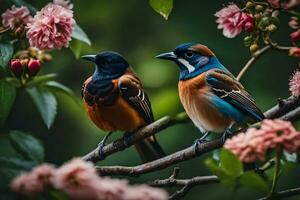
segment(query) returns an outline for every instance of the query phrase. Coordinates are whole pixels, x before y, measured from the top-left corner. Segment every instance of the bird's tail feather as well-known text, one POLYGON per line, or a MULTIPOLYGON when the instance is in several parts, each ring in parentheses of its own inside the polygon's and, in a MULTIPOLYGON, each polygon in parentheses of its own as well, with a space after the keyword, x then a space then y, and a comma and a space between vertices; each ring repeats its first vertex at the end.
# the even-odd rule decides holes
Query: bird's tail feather
POLYGON ((165 156, 165 154, 161 146, 159 145, 154 136, 147 138, 144 140, 136 144, 135 145, 136 148, 141 158, 144 163, 152 161, 160 158, 165 156))

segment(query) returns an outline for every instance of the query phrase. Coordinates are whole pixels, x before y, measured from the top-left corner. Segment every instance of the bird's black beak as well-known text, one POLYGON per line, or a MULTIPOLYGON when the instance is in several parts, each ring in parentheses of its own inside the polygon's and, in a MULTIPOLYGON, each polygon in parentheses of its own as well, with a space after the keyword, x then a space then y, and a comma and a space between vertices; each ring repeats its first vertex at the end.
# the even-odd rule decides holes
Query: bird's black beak
POLYGON ((163 53, 161 54, 156 56, 156 58, 160 59, 171 60, 176 60, 178 58, 174 52, 166 52, 168 53, 163 53))
POLYGON ((93 62, 97 61, 96 60, 96 56, 94 55, 85 55, 80 58, 93 62))

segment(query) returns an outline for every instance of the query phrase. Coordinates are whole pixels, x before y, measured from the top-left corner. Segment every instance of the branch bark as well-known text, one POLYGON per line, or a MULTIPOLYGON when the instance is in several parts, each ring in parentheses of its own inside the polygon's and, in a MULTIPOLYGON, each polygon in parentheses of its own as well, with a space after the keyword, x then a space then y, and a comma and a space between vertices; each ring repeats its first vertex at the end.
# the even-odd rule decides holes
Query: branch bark
MULTIPOLYGON (((222 147, 223 143, 222 144, 222 139, 218 139, 204 143, 198 144, 196 151, 193 145, 187 148, 169 155, 165 157, 158 159, 154 161, 139 165, 133 167, 123 166, 108 166, 96 167, 96 168, 100 175, 104 176, 105 175, 118 175, 137 176, 141 174, 147 173, 162 169, 183 161, 188 160, 201 155, 205 153, 222 147)), ((283 114, 280 118, 291 121, 295 121, 300 119, 300 106, 298 108, 289 112, 283 114)), ((269 117, 268 110, 265 114, 267 119, 269 117)), ((277 112, 281 111, 279 108, 277 112)), ((299 101, 296 98, 295 101, 299 101)), ((286 109, 289 110, 291 109, 286 109)))
POLYGON ((149 185, 157 187, 181 187, 181 188, 173 193, 169 198, 170 199, 179 199, 185 195, 191 188, 197 185, 208 184, 215 183, 219 183, 219 179, 218 177, 214 175, 210 176, 198 176, 188 179, 177 179, 179 172, 179 168, 175 167, 173 172, 171 176, 169 178, 160 180, 155 180, 151 183, 149 185))
POLYGON ((291 188, 293 189, 284 190, 276 193, 270 197, 264 197, 257 200, 266 200, 277 199, 281 199, 293 196, 300 195, 300 188, 291 188))
POLYGON ((255 52, 242 69, 239 73, 237 77, 236 78, 239 82, 242 77, 250 68, 255 62, 258 58, 269 50, 271 49, 283 51, 289 51, 291 47, 289 47, 281 46, 276 43, 272 43, 264 47, 256 52, 255 52))
MULTIPOLYGON (((146 126, 131 134, 126 138, 122 138, 118 139, 110 144, 106 145, 103 149, 103 153, 104 157, 108 156, 119 151, 121 151, 144 139, 161 131, 175 124, 178 124, 183 123, 188 121, 189 119, 186 114, 187 113, 180 113, 173 117, 166 116, 146 126)), ((99 156, 99 147, 98 147, 86 155, 81 158, 86 161, 90 161, 95 163, 101 160, 99 156)))

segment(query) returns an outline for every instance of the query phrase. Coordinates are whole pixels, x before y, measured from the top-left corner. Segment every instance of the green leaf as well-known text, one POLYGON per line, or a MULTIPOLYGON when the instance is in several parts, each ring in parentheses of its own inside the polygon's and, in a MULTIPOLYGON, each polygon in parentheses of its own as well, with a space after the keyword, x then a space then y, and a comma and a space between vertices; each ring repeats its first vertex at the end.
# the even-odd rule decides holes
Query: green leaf
POLYGON ((12 44, 8 43, 0 43, 0 68, 1 66, 4 70, 5 68, 8 64, 8 63, 13 55, 13 48, 12 44))
POLYGON ((37 11, 37 9, 35 7, 23 0, 10 0, 12 3, 19 7, 22 6, 24 6, 28 8, 32 15, 34 15, 37 11))
POLYGON ((205 163, 211 172, 220 178, 221 183, 228 187, 235 187, 236 183, 236 179, 229 174, 228 173, 225 169, 217 165, 213 160, 209 158, 209 159, 206 160, 205 163))
POLYGON ((149 0, 149 3, 150 5, 154 10, 165 18, 165 20, 167 20, 173 8, 173 0, 149 0))
POLYGON ((91 45, 91 41, 90 40, 86 34, 81 28, 80 26, 76 24, 75 27, 75 28, 72 34, 72 37, 89 45, 91 45))
POLYGON ((9 185, 12 179, 24 171, 28 171, 33 168, 36 164, 36 163, 19 159, 18 158, 8 157, 0 157, 0 164, 1 162, 0 169, 0 188, 7 188, 9 185))
POLYGON ((81 54, 82 46, 82 42, 78 41, 80 40, 74 39, 70 42, 70 46, 69 47, 72 51, 76 59, 79 59, 81 54))
POLYGON ((77 103, 78 103, 78 100, 71 89, 70 89, 64 85, 56 81, 48 81, 50 82, 46 82, 43 86, 44 86, 50 89, 51 91, 56 92, 60 92, 70 97, 77 103))
POLYGON ((13 77, 7 77, 6 76, 5 81, 9 83, 15 87, 21 87, 21 82, 19 78, 13 77))
POLYGON ((55 97, 47 88, 39 86, 35 87, 31 87, 26 89, 26 90, 31 97, 37 108, 44 122, 48 129, 51 127, 54 121, 55 117, 57 113, 57 102, 55 97))
POLYGON ((243 166, 241 162, 233 153, 226 149, 222 149, 221 152, 220 159, 220 163, 223 168, 227 171, 228 171, 229 174, 234 177, 238 177, 243 171, 243 166))
POLYGON ((55 79, 56 79, 57 75, 57 74, 56 74, 53 73, 49 74, 38 76, 33 77, 33 78, 25 84, 28 86, 35 86, 45 82, 51 81, 55 79))
POLYGON ((16 88, 9 83, 4 80, 0 80, 0 103, 1 101, 0 108, 0 127, 1 127, 5 124, 8 114, 9 114, 13 104, 15 100, 16 94, 16 88))
POLYGON ((36 161, 34 162, 41 163, 44 159, 44 151, 43 147, 40 142, 35 138, 27 133, 26 133, 19 131, 11 131, 9 134, 10 141, 12 145, 18 153, 24 157, 24 159, 29 160, 36 161))
POLYGON ((252 171, 247 171, 240 177, 239 181, 242 185, 264 192, 268 193, 267 192, 269 191, 269 187, 267 182, 261 177, 256 173, 252 171))

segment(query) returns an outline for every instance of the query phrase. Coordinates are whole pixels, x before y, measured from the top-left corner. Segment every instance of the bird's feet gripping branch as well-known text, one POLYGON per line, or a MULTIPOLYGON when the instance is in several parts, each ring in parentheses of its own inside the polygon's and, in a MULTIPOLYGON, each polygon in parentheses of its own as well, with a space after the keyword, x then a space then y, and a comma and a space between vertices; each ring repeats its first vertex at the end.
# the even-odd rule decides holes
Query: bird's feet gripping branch
POLYGON ((99 142, 98 146, 99 150, 98 152, 99 158, 99 160, 104 160, 105 158, 105 156, 103 152, 103 148, 106 146, 106 142, 111 134, 112 134, 112 132, 108 132, 103 139, 99 142))
POLYGON ((203 136, 202 137, 195 140, 193 146, 195 154, 198 150, 198 144, 201 144, 207 142, 206 138, 209 136, 209 132, 205 132, 203 136))

